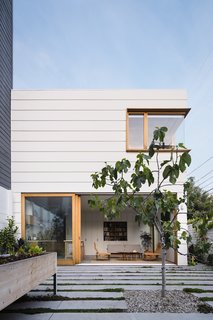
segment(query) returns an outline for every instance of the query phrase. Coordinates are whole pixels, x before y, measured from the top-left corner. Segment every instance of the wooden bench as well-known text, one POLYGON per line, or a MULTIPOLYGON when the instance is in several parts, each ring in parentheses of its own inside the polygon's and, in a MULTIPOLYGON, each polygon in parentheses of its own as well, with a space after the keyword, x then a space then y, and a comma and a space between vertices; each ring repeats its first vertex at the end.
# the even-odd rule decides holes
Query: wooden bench
POLYGON ((161 243, 158 243, 156 250, 156 251, 153 252, 149 251, 145 251, 144 254, 144 260, 149 260, 147 261, 156 260, 161 254, 161 243))
POLYGON ((138 244, 108 244, 107 247, 107 252, 114 256, 121 256, 124 260, 129 259, 127 258, 133 259, 133 257, 137 258, 137 257, 141 258, 142 254, 142 250, 140 245, 138 244))

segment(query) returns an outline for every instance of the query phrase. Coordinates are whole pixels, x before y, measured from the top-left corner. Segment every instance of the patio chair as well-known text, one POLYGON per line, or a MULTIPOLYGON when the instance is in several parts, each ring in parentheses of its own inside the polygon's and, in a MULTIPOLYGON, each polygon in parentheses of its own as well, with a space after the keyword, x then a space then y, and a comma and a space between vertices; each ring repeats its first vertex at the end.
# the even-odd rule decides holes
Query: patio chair
POLYGON ((110 255, 112 254, 105 252, 100 252, 97 248, 96 242, 94 242, 94 247, 96 254, 96 260, 108 260, 110 259, 110 255))
POLYGON ((161 243, 159 242, 155 251, 153 252, 149 251, 145 251, 144 254, 144 260, 149 260, 147 261, 156 260, 161 254, 161 243))

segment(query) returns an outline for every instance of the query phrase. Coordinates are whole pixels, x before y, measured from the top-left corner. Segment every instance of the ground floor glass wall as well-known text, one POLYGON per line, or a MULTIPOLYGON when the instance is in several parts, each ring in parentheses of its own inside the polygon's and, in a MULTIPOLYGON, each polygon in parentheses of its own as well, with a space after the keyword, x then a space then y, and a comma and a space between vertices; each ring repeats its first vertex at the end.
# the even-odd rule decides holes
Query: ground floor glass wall
POLYGON ((72 259, 72 197, 66 196, 36 196, 30 197, 25 197, 25 226, 26 240, 32 243, 35 243, 43 247, 48 252, 56 251, 59 259, 72 259))

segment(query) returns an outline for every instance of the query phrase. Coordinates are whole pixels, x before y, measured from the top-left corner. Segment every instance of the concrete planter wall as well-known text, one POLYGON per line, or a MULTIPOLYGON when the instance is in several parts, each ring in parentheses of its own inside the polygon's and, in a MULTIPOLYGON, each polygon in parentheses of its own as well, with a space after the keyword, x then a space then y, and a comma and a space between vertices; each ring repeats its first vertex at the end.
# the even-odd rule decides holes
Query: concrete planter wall
MULTIPOLYGON (((53 275, 56 275, 57 262, 57 255, 54 251, 53 253, 48 253, 43 255, 21 260, 14 262, 8 263, 0 266, 0 311, 6 307, 13 302, 18 299, 25 294, 53 275)), ((54 278, 56 282, 56 280, 56 276, 54 278)), ((55 282, 55 288, 56 284, 55 282)))

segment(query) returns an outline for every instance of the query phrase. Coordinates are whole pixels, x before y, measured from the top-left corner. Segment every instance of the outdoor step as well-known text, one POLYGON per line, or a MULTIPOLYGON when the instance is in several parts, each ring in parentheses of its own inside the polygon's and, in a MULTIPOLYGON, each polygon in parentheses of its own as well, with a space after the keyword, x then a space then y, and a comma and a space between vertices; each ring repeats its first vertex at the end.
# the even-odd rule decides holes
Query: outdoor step
MULTIPOLYGON (((120 284, 115 285, 111 284, 105 285, 94 285, 96 284, 85 286, 80 285, 70 286, 58 286, 58 293, 61 292, 66 292, 66 290, 74 290, 78 291, 80 290, 84 291, 89 290, 95 290, 114 289, 119 288, 127 290, 156 290, 160 288, 161 286, 161 285, 160 281, 158 285, 118 285, 120 284)), ((191 286, 187 284, 188 285, 168 285, 167 283, 167 290, 181 290, 184 288, 198 288, 204 290, 208 289, 209 290, 213 290, 213 284, 212 286, 208 286, 201 284, 199 286, 199 284, 191 286)), ((42 286, 40 286, 36 289, 40 290, 44 290, 48 289, 52 290, 52 287, 42 286)))
MULTIPOLYGON (((108 277, 113 276, 121 276, 125 275, 138 276, 144 276, 146 277, 151 275, 156 276, 157 276, 161 275, 161 271, 157 272, 110 272, 104 272, 100 270, 101 271, 93 272, 83 272, 79 273, 75 272, 70 272, 65 274, 61 274, 59 271, 57 274, 59 278, 79 277, 96 276, 96 275, 108 277)), ((199 272, 200 273, 192 272, 189 273, 185 272, 186 273, 180 272, 171 272, 166 270, 166 272, 168 275, 175 276, 189 277, 194 276, 199 276, 203 277, 208 276, 206 277, 211 277, 213 276, 213 272, 205 272, 207 273, 199 272)))
POLYGON ((92 320, 121 320, 121 315, 123 320, 156 320, 156 318, 159 320, 192 320, 190 319, 197 320, 211 320, 213 315, 209 314, 193 313, 194 314, 172 313, 127 313, 125 312, 121 314, 119 313, 96 313, 92 312, 90 313, 71 313, 73 314, 67 313, 56 313, 36 314, 32 315, 20 313, 10 313, 12 314, 5 313, 1 313, 1 320, 60 320, 92 320))
MULTIPOLYGON (((97 270, 103 272, 139 272, 137 271, 149 272, 153 271, 154 272, 160 272, 161 270, 161 266, 156 267, 142 266, 134 266, 136 267, 129 266, 123 267, 125 266, 113 267, 115 268, 110 267, 106 267, 102 265, 96 266, 88 266, 82 267, 78 265, 79 266, 69 266, 65 269, 61 269, 61 267, 58 267, 58 271, 65 274, 71 272, 76 272, 80 273, 89 272, 97 272, 97 270)), ((172 268, 168 266, 166 266, 166 270, 173 272, 198 272, 196 273, 203 272, 213 272, 212 268, 200 269, 193 268, 186 267, 188 268, 182 268, 177 266, 172 268)))
MULTIPOLYGON (((62 279, 77 278, 75 279, 86 277, 86 278, 90 277, 92 278, 103 277, 107 278, 116 277, 127 277, 125 276, 134 277, 145 277, 143 278, 152 277, 160 277, 162 273, 161 272, 157 273, 151 273, 153 272, 147 273, 128 273, 130 272, 122 273, 107 273, 109 274, 98 272, 96 273, 80 273, 82 274, 72 273, 68 274, 65 276, 58 273, 57 274, 58 279, 62 279)), ((166 275, 170 277, 199 277, 203 278, 208 277, 206 278, 211 278, 213 277, 213 273, 205 273, 207 274, 199 273, 200 274, 193 273, 189 274, 175 273, 170 273, 166 271, 166 275)), ((52 277, 47 280, 52 280, 52 277)))
MULTIPOLYGON (((44 313, 29 315, 30 314, 16 313, 5 313, 1 312, 0 315, 0 319, 3 320, 50 320, 50 317, 52 320, 53 313, 44 313)), ((60 318, 53 318, 58 320, 58 319, 62 320, 69 320, 71 319, 67 317, 69 316, 70 318, 70 314, 66 314, 67 318, 65 318, 64 319, 63 314, 61 314, 62 315, 62 319, 61 318, 61 316, 59 315, 60 318)), ((79 318, 74 318, 77 319, 79 320, 79 318)), ((72 320, 74 320, 73 317, 72 320)), ((56 315, 58 315, 57 313, 56 315)))
POLYGON ((59 309, 89 309, 87 310, 96 309, 114 309, 127 310, 127 305, 125 301, 121 300, 122 301, 110 300, 96 300, 94 304, 94 301, 85 300, 83 301, 78 300, 76 301, 64 301, 60 304, 59 309))
MULTIPOLYGON (((73 292, 58 292, 57 295, 60 296, 71 298, 105 298, 103 299, 110 298, 115 299, 119 298, 123 298, 123 292, 106 292, 88 291, 77 291, 73 292)), ((49 292, 45 292, 39 291, 41 292, 32 292, 28 293, 28 296, 31 297, 38 297, 39 299, 39 296, 50 296, 54 295, 49 292)))
MULTIPOLYGON (((130 276, 124 275, 122 276, 113 276, 109 277, 101 276, 87 277, 69 278, 65 278, 67 279, 57 277, 57 282, 58 284, 69 283, 77 282, 98 281, 127 281, 152 281, 156 280, 156 281, 161 279, 161 275, 155 276, 152 275, 144 277, 145 276, 130 276)), ((166 275, 166 280, 183 281, 187 280, 190 281, 197 281, 198 277, 194 276, 183 277, 177 276, 166 275)), ((203 282, 209 281, 213 281, 213 277, 203 277, 199 276, 200 281, 205 281, 203 282)), ((44 282, 44 284, 51 284, 53 281, 53 279, 44 282)))
POLYGON ((61 303, 61 301, 31 301, 29 302, 22 302, 14 303, 10 305, 5 309, 8 310, 19 310, 28 309, 43 308, 54 309, 58 309, 61 303))
MULTIPOLYGON (((79 279, 76 281, 58 281, 58 285, 62 285, 66 286, 66 284, 73 285, 80 284, 84 285, 97 284, 103 284, 101 283, 108 284, 121 284, 119 283, 124 284, 122 283, 129 284, 153 284, 157 283, 162 280, 160 279, 162 278, 150 279, 143 279, 139 280, 135 279, 126 279, 123 278, 119 279, 114 279, 110 280, 104 279, 88 279, 82 280, 84 279, 79 279)), ((181 282, 188 283, 192 283, 196 284, 198 283, 207 282, 213 285, 213 278, 211 279, 195 280, 197 279, 181 279, 183 278, 177 279, 176 278, 172 279, 167 277, 166 280, 167 283, 183 283, 181 282)), ((50 284, 52 283, 48 283, 46 284, 50 284)))
POLYGON ((11 305, 6 309, 9 310, 13 310, 34 309, 38 309, 42 308, 56 310, 93 310, 106 309, 104 310, 110 309, 110 310, 114 309, 127 310, 127 306, 125 301, 121 300, 115 301, 117 300, 98 300, 94 301, 86 300, 74 300, 72 301, 33 301, 29 302, 15 303, 11 305))
POLYGON ((205 303, 211 306, 212 308, 213 306, 213 301, 205 301, 205 303))
POLYGON ((192 294, 197 297, 202 298, 202 297, 213 298, 213 292, 209 292, 197 293, 192 292, 191 294, 192 294))

